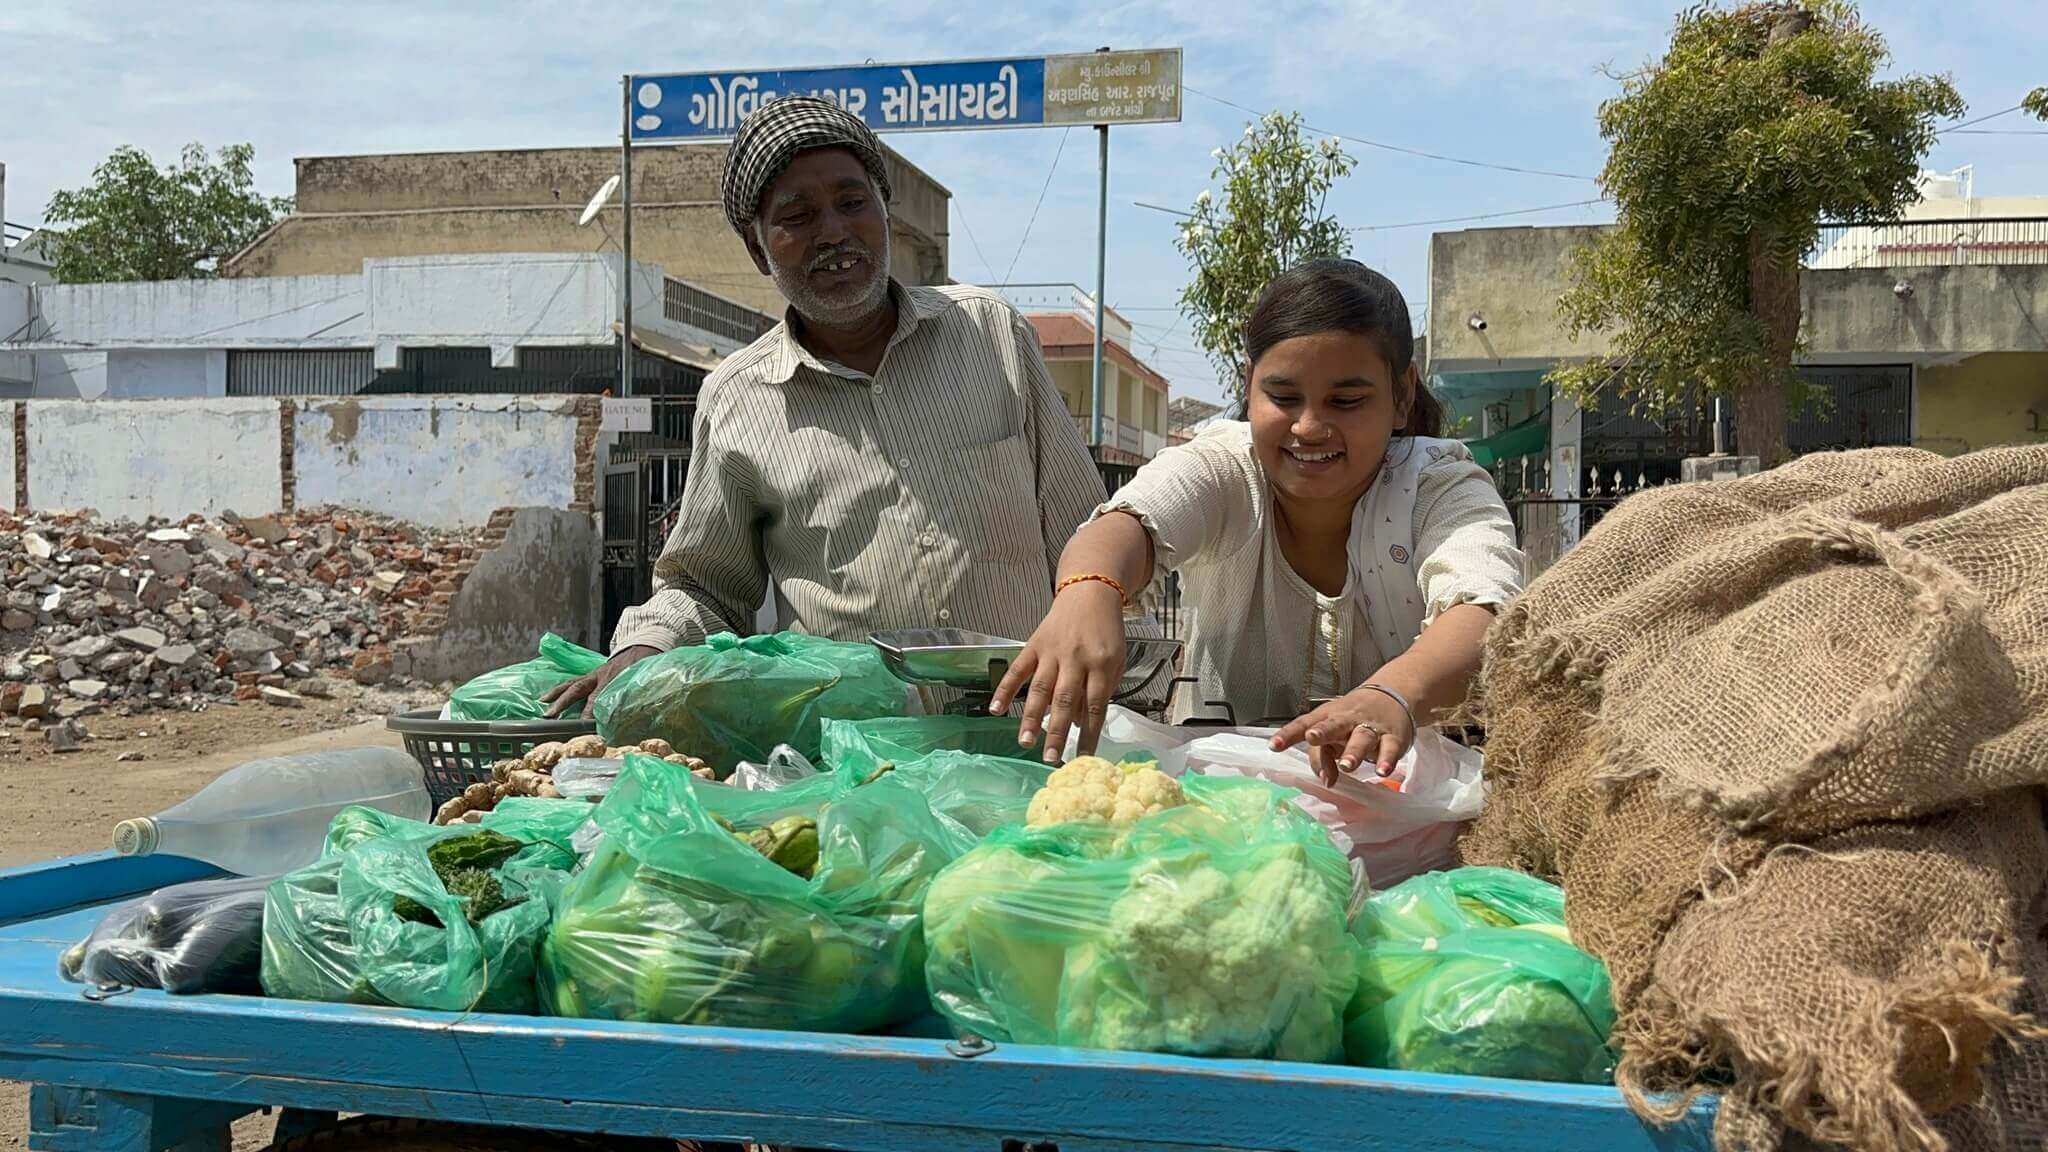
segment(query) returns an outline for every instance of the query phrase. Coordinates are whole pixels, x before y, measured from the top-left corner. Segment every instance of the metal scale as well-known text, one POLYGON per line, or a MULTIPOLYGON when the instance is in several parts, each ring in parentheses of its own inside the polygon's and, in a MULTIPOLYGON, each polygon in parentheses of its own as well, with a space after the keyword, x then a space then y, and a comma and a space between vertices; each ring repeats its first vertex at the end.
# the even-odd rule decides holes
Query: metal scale
MULTIPOLYGON (((909 629, 874 633, 867 637, 894 675, 910 684, 955 689, 963 695, 945 706, 947 715, 986 715, 995 689, 1025 645, 1021 642, 958 629, 909 629)), ((1181 641, 1164 638, 1127 637, 1126 667, 1114 701, 1123 704, 1154 682, 1173 662, 1182 648, 1181 641)), ((1168 696, 1173 685, 1181 680, 1168 681, 1168 696)))

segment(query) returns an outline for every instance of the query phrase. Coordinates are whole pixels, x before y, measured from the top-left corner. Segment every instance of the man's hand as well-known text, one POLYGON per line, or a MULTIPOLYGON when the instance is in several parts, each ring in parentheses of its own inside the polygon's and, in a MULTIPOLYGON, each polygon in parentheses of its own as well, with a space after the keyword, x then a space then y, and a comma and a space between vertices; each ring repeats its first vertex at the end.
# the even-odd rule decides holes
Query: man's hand
POLYGON ((546 714, 548 718, 558 717, 569 708, 588 698, 593 698, 632 664, 660 653, 660 649, 644 645, 626 647, 615 653, 601 666, 593 672, 558 685, 542 695, 542 702, 551 704, 546 714))
POLYGON ((1306 741, 1312 766, 1325 785, 1335 785, 1340 773, 1356 772, 1364 765, 1374 765, 1379 778, 1390 778, 1402 756, 1414 742, 1417 734, 1403 707, 1381 691, 1362 688, 1327 703, 1283 727, 1272 739, 1271 748, 1280 752, 1306 741))

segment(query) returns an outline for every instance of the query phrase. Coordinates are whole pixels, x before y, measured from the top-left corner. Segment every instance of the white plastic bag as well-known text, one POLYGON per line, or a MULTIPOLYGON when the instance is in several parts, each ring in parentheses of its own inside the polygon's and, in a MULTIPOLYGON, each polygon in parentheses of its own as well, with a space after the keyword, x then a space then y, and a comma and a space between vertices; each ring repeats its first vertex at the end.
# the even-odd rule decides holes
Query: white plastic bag
MULTIPOLYGON (((1170 776, 1180 777, 1185 767, 1184 749, 1199 737, 1218 730, 1210 728, 1172 726, 1150 720, 1138 713, 1117 705, 1111 705, 1106 712, 1103 727, 1098 739, 1096 755, 1113 762, 1157 757, 1159 770, 1170 776)), ((1077 730, 1069 733, 1062 759, 1070 760, 1078 756, 1079 735, 1077 730)))
POLYGON ((1397 768, 1398 790, 1371 773, 1347 775, 1326 787, 1314 773, 1304 747, 1276 753, 1268 745, 1273 729, 1236 729, 1203 736, 1178 749, 1178 759, 1188 773, 1216 776, 1254 776, 1301 791, 1297 803, 1325 826, 1350 858, 1363 864, 1373 888, 1382 890, 1415 875, 1455 866, 1455 843, 1463 824, 1479 816, 1484 802, 1483 755, 1447 739, 1436 728, 1424 728, 1397 768))
POLYGON ((788 745, 778 745, 772 751, 765 765, 743 761, 739 763, 726 783, 741 790, 774 791, 818 774, 818 770, 809 759, 788 745))
POLYGON ((593 757, 576 757, 560 760, 552 770, 552 779, 563 798, 599 801, 609 792, 624 764, 624 760, 593 757))

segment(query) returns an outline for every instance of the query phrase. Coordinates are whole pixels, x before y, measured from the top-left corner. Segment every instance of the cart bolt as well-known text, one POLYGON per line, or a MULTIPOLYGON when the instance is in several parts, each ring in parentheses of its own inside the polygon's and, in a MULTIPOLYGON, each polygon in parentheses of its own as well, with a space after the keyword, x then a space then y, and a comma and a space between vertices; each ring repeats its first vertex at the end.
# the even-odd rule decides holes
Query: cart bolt
POLYGON ((970 1059, 995 1051, 995 1045, 976 1035, 968 1034, 946 1044, 950 1054, 963 1059, 970 1059))

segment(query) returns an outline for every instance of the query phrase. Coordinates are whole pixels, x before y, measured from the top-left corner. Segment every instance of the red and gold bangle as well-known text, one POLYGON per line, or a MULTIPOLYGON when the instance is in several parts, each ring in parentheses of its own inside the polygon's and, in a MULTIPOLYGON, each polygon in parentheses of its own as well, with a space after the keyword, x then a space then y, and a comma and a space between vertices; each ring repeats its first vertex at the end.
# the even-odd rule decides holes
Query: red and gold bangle
POLYGON ((1089 573, 1075 575, 1061 580, 1057 585, 1055 591, 1056 596, 1077 585, 1088 583, 1100 583, 1116 591, 1122 604, 1128 605, 1130 601, 1127 591, 1121 582, 1107 575, 1089 573))

